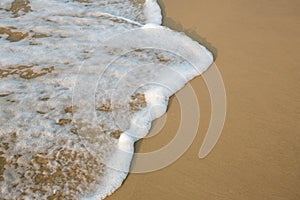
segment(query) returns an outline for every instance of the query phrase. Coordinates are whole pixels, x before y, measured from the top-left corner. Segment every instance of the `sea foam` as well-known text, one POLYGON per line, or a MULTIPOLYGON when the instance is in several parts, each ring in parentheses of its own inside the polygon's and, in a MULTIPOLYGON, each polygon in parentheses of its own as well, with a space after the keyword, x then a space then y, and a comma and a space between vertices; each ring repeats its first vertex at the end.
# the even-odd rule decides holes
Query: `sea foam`
POLYGON ((188 81, 205 71, 212 64, 213 57, 208 50, 182 33, 178 33, 160 25, 162 20, 160 8, 155 0, 138 1, 130 0, 75 0, 71 1, 51 0, 22 1, 2 0, 0 4, 0 153, 0 186, 2 199, 87 199, 102 199, 116 190, 127 176, 134 151, 134 142, 146 136, 151 126, 151 122, 165 113, 170 96, 183 87, 188 81))

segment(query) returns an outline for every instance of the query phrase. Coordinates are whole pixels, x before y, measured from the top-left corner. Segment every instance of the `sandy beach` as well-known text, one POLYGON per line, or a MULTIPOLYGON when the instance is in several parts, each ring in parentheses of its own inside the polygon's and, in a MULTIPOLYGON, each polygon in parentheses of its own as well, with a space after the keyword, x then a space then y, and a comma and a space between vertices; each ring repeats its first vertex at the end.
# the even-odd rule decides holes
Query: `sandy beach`
MULTIPOLYGON (((191 97, 182 94, 188 87, 192 86, 200 111, 199 125, 196 136, 191 145, 178 160, 168 166, 156 171, 145 173, 131 173, 118 190, 106 199, 111 200, 168 200, 173 199, 202 200, 295 200, 300 199, 300 138, 299 134, 300 126, 300 71, 299 67, 300 56, 296 55, 300 52, 300 2, 296 0, 261 0, 245 1, 231 0, 227 1, 189 0, 159 0, 163 15, 163 25, 185 34, 207 47, 215 56, 215 63, 222 76, 227 97, 227 115, 221 136, 212 152, 203 159, 199 159, 199 151, 209 127, 213 109, 210 94, 204 77, 215 72, 216 67, 209 69, 205 74, 194 79, 183 89, 170 99, 167 113, 155 121, 149 137, 138 141, 135 146, 135 152, 142 153, 157 151, 166 146, 176 135, 184 120, 196 120, 192 117, 183 119, 182 99, 191 97)), ((50 181, 64 185, 69 179, 78 177, 74 191, 86 179, 91 184, 96 175, 82 170, 90 166, 97 175, 100 170, 94 158, 79 154, 78 158, 69 156, 69 154, 52 154, 62 156, 58 158, 50 156, 48 161, 42 158, 44 154, 40 153, 29 162, 34 166, 40 166, 42 176, 29 173, 33 168, 19 168, 30 177, 34 175, 37 186, 46 186, 50 181), (43 167, 56 160, 80 161, 79 168, 68 168, 71 174, 61 181, 62 173, 53 173, 53 169, 43 167), (49 172, 52 176, 44 176, 43 172, 49 172), (85 162, 84 157, 92 163, 85 162)), ((30 79, 52 73, 54 67, 44 68, 38 73, 34 73, 29 66, 21 66, 7 70, 1 70, 0 79, 15 75, 16 79, 30 79)), ((0 28, 0 35, 11 42, 48 37, 48 35, 20 32, 14 31, 15 27, 0 28)), ((29 1, 15 1, 10 11, 17 19, 19 11, 30 12, 29 1)), ((70 117, 77 108, 72 106, 60 108, 53 107, 48 113, 56 111, 70 117)), ((6 136, 1 139, 4 145, 0 147, 5 150, 15 149, 15 138, 23 137, 11 131, 12 146, 5 142, 6 136)), ((0 150, 0 181, 4 181, 3 176, 7 162, 0 150)), ((16 151, 18 155, 9 157, 11 166, 22 167, 11 163, 17 162, 23 152, 16 151)), ((72 119, 58 119, 56 128, 71 123, 72 119)), ((133 98, 143 106, 146 97, 138 93, 133 98)), ((34 107, 34 116, 48 114, 34 107)), ((76 146, 78 140, 69 147, 84 153, 83 149, 76 146)), ((99 111, 112 112, 110 104, 106 105, 99 111)), ((0 199, 13 199, 5 196, 3 186, 1 190, 0 199)), ((8 98, 15 93, 0 93, 0 97, 8 98)), ((10 184, 17 179, 9 177, 9 184, 16 188, 22 181, 14 185, 10 184)), ((15 104, 15 99, 6 99, 5 105, 15 104)), ((63 198, 55 191, 51 199, 63 198)), ((40 133, 34 135, 33 145, 39 139, 40 133)), ((26 177, 24 186, 21 191, 27 187, 30 179, 26 177)), ((189 111, 195 110, 195 103, 187 107, 189 111)), ((123 131, 118 130, 114 132, 117 139, 123 131)), ((46 96, 37 102, 53 100, 46 96)), ((43 152, 46 146, 42 145, 36 152, 43 152)), ((163 57, 157 57, 160 62, 169 62, 163 57)), ((69 129, 73 134, 78 135, 77 129, 69 129)), ((3 61, 10 60, 2 53, 3 61)), ((12 114, 0 119, 4 119, 16 116, 12 114)), ((27 43, 33 47, 39 43, 27 43)), ((185 130, 187 135, 190 133, 189 127, 185 130)), ((7 196, 14 192, 8 189, 7 196)), ((112 178, 107 181, 115 184, 112 178)), ((89 1, 77 1, 83 3, 89 3, 89 1)), ((185 40, 190 46, 191 40, 185 40)), ((55 139, 59 140, 59 135, 55 135, 55 139)), ((66 145, 62 139, 60 145, 66 145)), ((54 190, 48 188, 52 195, 54 190)), ((107 189, 105 195, 112 191, 107 189)), ((26 148, 18 146, 22 151, 26 148)), ((58 148, 57 152, 65 152, 58 148)), ((60 36, 59 42, 65 37, 60 36)), ((45 144, 49 145, 50 138, 45 144)), ((56 172, 64 171, 59 168, 56 172)), ((126 174, 119 181, 121 183, 126 174)), ((63 166, 70 165, 58 163, 63 166)))
MULTIPOLYGON (((204 159, 200 160, 198 156, 199 150, 208 127, 211 112, 210 105, 210 97, 202 77, 195 78, 191 83, 196 92, 201 110, 200 124, 197 136, 192 145, 181 158, 171 165, 161 170, 149 173, 139 174, 130 174, 120 189, 107 199, 112 200, 143 199, 147 200, 156 199, 187 199, 191 200, 198 199, 226 200, 231 199, 252 199, 295 200, 300 198, 299 186, 300 182, 300 141, 299 132, 300 106, 299 61, 300 30, 299 26, 300 16, 299 10, 300 6, 299 1, 293 0, 282 1, 278 0, 272 1, 268 0, 240 1, 233 0, 227 1, 189 0, 184 1, 176 0, 161 0, 159 4, 163 7, 164 25, 178 31, 184 31, 191 37, 208 47, 214 54, 216 58, 216 63, 222 75, 227 93, 227 113, 226 122, 220 139, 212 152, 204 159)), ((175 96, 170 103, 165 126, 157 136, 139 142, 138 152, 149 152, 163 147, 176 133, 180 120, 180 106, 175 96)))

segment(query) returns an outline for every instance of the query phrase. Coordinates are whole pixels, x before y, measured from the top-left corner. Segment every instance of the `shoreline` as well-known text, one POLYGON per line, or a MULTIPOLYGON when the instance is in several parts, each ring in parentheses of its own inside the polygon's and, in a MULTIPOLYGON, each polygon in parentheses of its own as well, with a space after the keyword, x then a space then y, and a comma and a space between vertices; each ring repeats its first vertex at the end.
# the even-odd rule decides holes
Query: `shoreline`
MULTIPOLYGON (((213 54, 224 81, 227 94, 227 115, 225 125, 220 139, 210 154, 203 159, 199 159, 199 151, 209 127, 212 111, 209 91, 202 76, 198 76, 192 80, 182 89, 170 98, 167 111, 165 115, 154 121, 148 137, 135 143, 135 152, 140 153, 152 152, 164 147, 176 136, 183 120, 196 121, 193 117, 183 117, 183 111, 194 111, 199 105, 200 109, 200 116, 197 134, 192 143, 180 158, 170 165, 162 169, 148 173, 130 174, 124 181, 121 187, 105 199, 112 200, 159 199, 163 200, 176 199, 206 199, 211 200, 243 199, 247 200, 258 199, 292 200, 300 198, 298 187, 300 183, 300 138, 298 133, 300 116, 300 71, 298 65, 300 61, 298 54, 300 50, 299 27, 300 14, 297 10, 300 6, 300 2, 293 0, 282 1, 278 0, 255 1, 242 3, 234 0, 228 2, 220 1, 194 0, 158 0, 163 16, 163 25, 173 30, 184 33, 210 50, 213 54), (197 106, 193 104, 184 107, 182 99, 191 98, 183 93, 190 87, 196 96, 197 106)), ((0 176, 3 172, 6 159, 2 156, 5 152, 0 152, 0 176)), ((73 112, 73 106, 60 108, 67 117, 73 112)), ((38 153, 34 158, 37 163, 46 163, 38 153)), ((79 161, 85 166, 91 165, 80 154, 79 161)), ((28 35, 16 32, 16 41, 28 35)), ((70 119, 61 118, 57 124, 61 126, 70 119)), ((72 174, 79 175, 84 170, 71 169, 72 174)), ((188 139, 193 128, 184 129, 188 139)), ((94 174, 87 172, 83 177, 93 178, 94 174)), ((49 180, 49 176, 44 176, 41 186, 49 180)), ((68 175, 67 179, 58 182, 65 184, 72 177, 68 175)), ((77 159, 66 154, 65 160, 77 159)), ((50 169, 43 168, 43 173, 52 173, 50 169)), ((1 97, 5 98, 12 93, 3 93, 1 97)), ((47 112, 37 110, 38 114, 43 115, 47 112)), ((53 68, 45 68, 50 74, 53 68)), ((80 178, 78 184, 83 182, 85 178, 80 178)), ((2 33, 11 33, 7 28, 2 33)), ((11 132, 11 136, 16 138, 16 133, 11 132)), ((101 170, 96 169, 96 176, 101 170)), ((2 148, 10 148, 3 144, 2 148)), ((31 172, 27 167, 25 172, 31 172)), ((63 177, 58 172, 57 177, 63 177)), ((43 144, 41 151, 46 148, 43 144)), ((9 191, 22 191, 17 189, 9 191)), ((91 156, 90 161, 95 160, 91 156)))
MULTIPOLYGON (((300 73, 296 65, 300 61, 297 55, 300 49, 296 44, 299 43, 298 34, 300 30, 296 25, 300 15, 294 9, 300 4, 293 0, 283 3, 279 1, 269 1, 261 2, 257 0, 244 5, 235 1, 225 2, 219 1, 215 2, 190 0, 184 2, 177 0, 159 0, 163 13, 163 24, 174 30, 184 32, 193 39, 207 47, 216 56, 216 63, 223 77, 227 93, 228 109, 225 126, 220 139, 210 154, 204 159, 200 160, 198 156, 199 150, 208 127, 210 118, 210 98, 204 81, 200 76, 190 82, 196 92, 201 111, 200 124, 197 135, 193 143, 183 156, 170 166, 158 171, 142 174, 130 174, 121 187, 113 194, 107 200, 152 199, 234 199, 296 199, 300 197, 297 187, 300 183, 299 177, 300 161, 299 156, 300 150, 298 146, 300 141, 296 131, 300 128, 297 122, 300 118, 296 108, 300 109, 300 102, 291 100, 300 98, 294 91, 300 91, 299 84, 297 77, 300 73), (279 42, 285 45, 278 48, 275 44, 279 42)), ((180 106, 176 96, 170 100, 165 125, 159 133, 153 137, 137 142, 138 152, 147 152, 156 150, 164 146, 175 136, 180 120, 180 106)), ((163 118, 153 122, 157 124, 164 123, 163 118)))

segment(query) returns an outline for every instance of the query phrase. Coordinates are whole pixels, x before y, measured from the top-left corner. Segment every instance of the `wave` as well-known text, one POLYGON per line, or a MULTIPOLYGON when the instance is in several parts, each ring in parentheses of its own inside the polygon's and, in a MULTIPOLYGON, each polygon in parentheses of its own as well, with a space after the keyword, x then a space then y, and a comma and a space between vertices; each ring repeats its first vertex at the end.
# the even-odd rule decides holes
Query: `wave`
POLYGON ((184 86, 187 82, 207 69, 213 61, 212 54, 205 48, 181 33, 177 33, 161 25, 162 18, 160 8, 155 0, 75 0, 71 1, 51 0, 1 0, 0 5, 0 165, 0 186, 3 199, 17 199, 21 197, 27 199, 102 199, 116 190, 127 176, 134 151, 134 142, 147 135, 152 121, 165 113, 169 97, 184 86))

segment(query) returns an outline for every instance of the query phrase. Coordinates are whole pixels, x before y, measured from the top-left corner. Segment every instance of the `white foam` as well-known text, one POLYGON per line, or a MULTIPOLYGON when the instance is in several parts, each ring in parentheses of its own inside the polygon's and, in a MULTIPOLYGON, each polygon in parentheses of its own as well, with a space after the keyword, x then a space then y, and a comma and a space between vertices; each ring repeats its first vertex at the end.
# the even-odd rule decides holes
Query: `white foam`
POLYGON ((166 112, 169 97, 185 85, 188 81, 205 71, 212 62, 212 54, 203 47, 183 34, 178 33, 161 26, 161 12, 156 0, 147 0, 145 4, 134 4, 130 1, 119 0, 111 4, 109 0, 93 1, 89 3, 69 2, 57 0, 45 0, 33 1, 29 4, 32 11, 27 13, 20 10, 20 17, 12 17, 12 13, 4 10, 9 8, 12 1, 0 1, 0 27, 6 27, 12 32, 21 32, 29 35, 20 41, 10 42, 7 33, 0 38, 0 113, 0 151, 5 159, 20 166, 15 168, 11 165, 6 165, 0 187, 2 196, 7 199, 15 199, 21 196, 25 198, 47 198, 60 192, 65 195, 64 199, 103 199, 119 187, 127 175, 134 150, 134 142, 147 134, 153 120, 166 112), (67 177, 61 185, 61 180, 51 183, 38 182, 42 167, 49 167, 44 173, 55 178, 53 174, 59 170, 64 172, 59 177, 67 177), (40 74, 37 78, 25 79, 32 72, 40 74), (47 164, 41 164, 36 154, 47 160, 47 164), (112 137, 123 131, 119 139, 112 137), (72 104, 75 111, 66 111, 72 104), (19 191, 25 191, 29 194, 24 195, 19 191), (13 188, 16 182, 22 183, 13 188), (74 170, 77 174, 69 175, 74 170), (5 147, 4 143, 8 143, 9 147, 5 147), (80 177, 80 185, 76 182, 80 177))
POLYGON ((144 12, 146 16, 146 23, 158 24, 158 25, 162 24, 162 17, 161 10, 156 0, 146 0, 144 7, 144 12))
POLYGON ((11 5, 12 1, 13 0, 3 0, 1 1, 0 2, 0 8, 6 9, 11 5))

